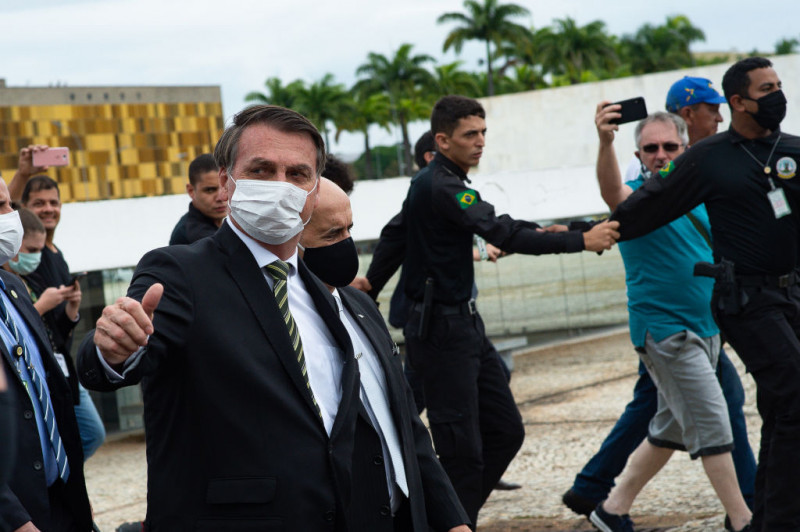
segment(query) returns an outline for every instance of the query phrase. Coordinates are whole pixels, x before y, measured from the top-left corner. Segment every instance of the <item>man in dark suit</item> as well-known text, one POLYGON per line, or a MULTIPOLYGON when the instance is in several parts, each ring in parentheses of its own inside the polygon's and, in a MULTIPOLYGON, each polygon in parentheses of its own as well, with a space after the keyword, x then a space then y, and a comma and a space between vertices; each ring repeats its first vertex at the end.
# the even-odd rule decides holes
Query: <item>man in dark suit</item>
POLYGON ((361 403, 357 420, 353 469, 354 484, 349 520, 357 529, 377 532, 397 530, 428 531, 431 527, 435 530, 468 530, 468 519, 448 478, 433 451, 429 434, 416 413, 413 396, 404 379, 398 351, 374 302, 365 293, 348 286, 358 271, 358 255, 350 233, 352 214, 349 198, 343 190, 332 181, 321 178, 318 205, 300 240, 304 261, 310 270, 318 276, 333 294, 340 312, 340 317, 350 335, 358 365, 361 383, 361 403))
MULTIPOLYGON (((91 511, 83 475, 83 454, 69 386, 54 356, 42 321, 27 295, 27 290, 19 279, 12 274, 0 269, 0 356, 10 389, 17 399, 13 410, 17 427, 16 433, 2 435, 3 439, 14 435, 14 440, 7 448, 4 440, 2 450, 17 448, 16 458, 4 483, 0 483, 0 532, 32 532, 41 531, 86 532, 92 530, 91 511)), ((5 263, 18 252, 22 236, 18 213, 12 211, 7 186, 0 179, 0 263, 5 263)))
POLYGON ((355 476, 352 469, 360 384, 349 336, 340 322, 332 296, 296 257, 299 234, 316 206, 318 178, 325 161, 324 142, 315 127, 298 113, 274 106, 253 106, 239 113, 220 139, 215 150, 221 186, 226 188, 232 214, 215 235, 188 246, 174 246, 150 252, 140 261, 126 296, 106 308, 95 329, 83 342, 79 355, 79 378, 89 389, 110 390, 142 381, 148 462, 148 511, 145 526, 149 531, 218 530, 321 530, 341 531, 360 530, 347 522, 355 476))

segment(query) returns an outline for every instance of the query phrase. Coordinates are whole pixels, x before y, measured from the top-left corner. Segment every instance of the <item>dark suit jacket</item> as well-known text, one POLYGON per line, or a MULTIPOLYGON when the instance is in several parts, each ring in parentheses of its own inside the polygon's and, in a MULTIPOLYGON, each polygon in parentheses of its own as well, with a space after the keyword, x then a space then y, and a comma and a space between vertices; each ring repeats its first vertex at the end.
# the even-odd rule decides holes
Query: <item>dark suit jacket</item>
MULTIPOLYGON (((446 530, 469 521, 447 476, 439 462, 433 449, 428 431, 417 414, 412 392, 406 384, 398 351, 374 302, 367 294, 350 287, 338 288, 344 305, 359 324, 369 340, 382 365, 386 378, 388 399, 402 447, 405 470, 409 488, 409 501, 414 531, 446 530)), ((350 520, 360 523, 359 529, 379 531, 386 528, 385 508, 389 500, 385 474, 368 476, 357 472, 378 470, 383 473, 380 442, 357 437, 353 466, 354 479, 359 479, 353 485, 353 514, 359 514, 350 520), (370 479, 373 483, 359 481, 361 478, 370 479)), ((362 414, 361 421, 366 422, 362 414)))
MULTIPOLYGON (((8 377, 9 387, 13 389, 16 400, 17 431, 16 444, 17 452, 16 461, 7 483, 0 485, 0 532, 12 531, 28 521, 32 521, 41 531, 60 531, 59 523, 51 523, 48 488, 46 482, 38 430, 31 400, 17 371, 15 361, 9 353, 4 343, 0 340, 0 355, 8 377)), ((82 531, 89 531, 92 527, 91 511, 84 481, 82 447, 74 412, 73 399, 65 377, 53 355, 48 337, 40 317, 31 302, 26 288, 16 276, 0 269, 0 276, 5 284, 5 291, 11 301, 23 317, 28 329, 36 340, 45 370, 47 382, 58 428, 66 450, 70 467, 70 475, 63 491, 64 506, 72 512, 82 531)))
POLYGON ((358 375, 348 334, 341 323, 330 292, 299 262, 299 272, 320 314, 338 343, 342 367, 342 399, 329 437, 314 406, 291 346, 288 331, 269 287, 252 254, 226 223, 215 235, 188 246, 173 246, 149 252, 139 263, 127 294, 138 301, 152 284, 159 281, 166 289, 154 316, 154 329, 143 357, 121 383, 110 383, 99 363, 91 332, 79 351, 79 378, 88 389, 111 390, 141 381, 143 386, 148 468, 148 506, 146 522, 150 530, 176 532, 185 530, 232 531, 278 530, 297 531, 349 530, 343 510, 349 505, 354 433, 358 404, 358 375))

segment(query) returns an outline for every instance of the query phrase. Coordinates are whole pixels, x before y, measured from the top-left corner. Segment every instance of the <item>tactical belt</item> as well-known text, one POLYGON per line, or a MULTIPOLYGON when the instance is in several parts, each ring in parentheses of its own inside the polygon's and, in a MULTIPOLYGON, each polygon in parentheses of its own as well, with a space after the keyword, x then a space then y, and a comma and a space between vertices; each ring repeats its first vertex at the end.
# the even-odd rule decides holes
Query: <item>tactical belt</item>
POLYGON ((772 275, 736 275, 736 281, 740 286, 751 287, 762 287, 785 288, 800 284, 800 274, 795 270, 787 274, 778 276, 772 275))
MULTIPOLYGON (((466 302, 454 305, 447 305, 435 303, 432 306, 432 314, 445 316, 450 315, 463 315, 467 316, 477 314, 476 299, 471 299, 466 302)), ((416 302, 413 306, 414 311, 422 312, 424 307, 423 302, 416 302)))

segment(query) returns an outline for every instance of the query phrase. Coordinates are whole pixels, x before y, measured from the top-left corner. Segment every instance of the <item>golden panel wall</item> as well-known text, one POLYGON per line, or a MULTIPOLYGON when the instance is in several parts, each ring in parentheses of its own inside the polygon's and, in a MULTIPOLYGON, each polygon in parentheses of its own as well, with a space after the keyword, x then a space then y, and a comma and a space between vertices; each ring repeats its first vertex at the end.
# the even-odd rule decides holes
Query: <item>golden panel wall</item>
POLYGON ((123 198, 184 193, 189 163, 200 154, 211 153, 224 126, 221 102, 185 103, 128 103, 94 105, 0 106, 0 172, 8 183, 16 170, 19 149, 32 144, 70 147, 70 166, 51 168, 46 173, 58 182, 63 202, 123 198))

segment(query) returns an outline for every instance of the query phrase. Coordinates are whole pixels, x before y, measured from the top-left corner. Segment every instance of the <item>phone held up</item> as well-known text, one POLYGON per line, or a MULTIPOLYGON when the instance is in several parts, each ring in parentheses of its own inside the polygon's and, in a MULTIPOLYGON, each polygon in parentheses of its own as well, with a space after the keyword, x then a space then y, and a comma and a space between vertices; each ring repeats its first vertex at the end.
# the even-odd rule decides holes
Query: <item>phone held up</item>
POLYGON ((87 275, 87 272, 79 272, 81 273, 74 274, 70 280, 67 286, 71 286, 87 275))
POLYGON ((34 151, 32 157, 33 161, 33 165, 38 167, 45 166, 65 166, 69 165, 69 148, 65 147, 53 147, 40 151, 34 151))
POLYGON ((638 97, 612 103, 607 105, 620 105, 621 107, 619 111, 621 117, 608 121, 612 124, 623 124, 635 121, 641 120, 647 117, 647 112, 644 97, 638 97))

